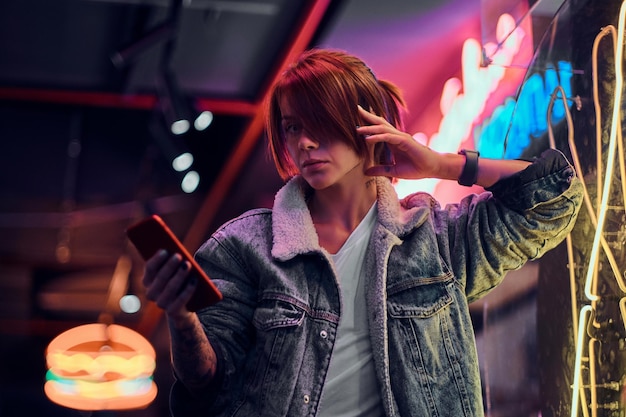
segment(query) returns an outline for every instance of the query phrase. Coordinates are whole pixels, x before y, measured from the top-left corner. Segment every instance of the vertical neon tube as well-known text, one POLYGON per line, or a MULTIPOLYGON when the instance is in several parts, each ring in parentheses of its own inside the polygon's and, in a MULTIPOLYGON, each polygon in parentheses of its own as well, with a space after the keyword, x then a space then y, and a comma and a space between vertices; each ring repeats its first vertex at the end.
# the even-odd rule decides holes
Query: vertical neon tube
POLYGON ((578 414, 580 391, 582 389, 581 378, 582 356, 583 352, 585 328, 587 321, 587 314, 592 312, 590 305, 586 305, 581 308, 579 316, 576 345, 576 354, 574 366, 574 379, 572 387, 571 417, 576 417, 578 414))
POLYGON ((598 255, 601 236, 607 209, 613 170, 615 155, 617 134, 617 130, 620 125, 620 107, 622 94, 623 82, 622 66, 624 38, 625 1, 620 8, 618 24, 618 30, 617 43, 615 62, 615 70, 616 82, 609 147, 609 152, 607 158, 607 170, 604 179, 604 185, 601 205, 599 211, 598 223, 596 228, 585 285, 585 295, 591 300, 598 300, 597 296, 591 293, 591 289, 595 266, 598 261, 598 255))

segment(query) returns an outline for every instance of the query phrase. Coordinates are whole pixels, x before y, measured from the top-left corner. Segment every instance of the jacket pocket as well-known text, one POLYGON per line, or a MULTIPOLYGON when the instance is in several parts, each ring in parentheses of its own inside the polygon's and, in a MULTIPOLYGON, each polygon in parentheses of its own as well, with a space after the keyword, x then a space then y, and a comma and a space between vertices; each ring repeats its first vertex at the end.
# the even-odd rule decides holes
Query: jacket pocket
POLYGON ((245 400, 240 405, 237 415, 286 415, 291 402, 289 397, 284 394, 289 391, 298 377, 299 367, 295 364, 300 364, 303 351, 302 341, 306 334, 306 307, 299 305, 298 301, 280 294, 272 294, 261 300, 253 315, 253 323, 255 331, 255 345, 252 353, 248 356, 242 396, 245 400))
POLYGON ((261 331, 267 331, 278 328, 295 326, 299 326, 303 322, 305 315, 305 310, 299 307, 294 303, 280 299, 263 299, 256 309, 253 318, 254 326, 261 331))
POLYGON ((401 284, 388 288, 388 305, 389 355, 395 359, 389 363, 392 384, 406 390, 400 396, 401 408, 411 410, 431 410, 430 415, 443 415, 466 416, 470 406, 470 391, 468 387, 473 381, 468 382, 466 376, 473 371, 466 368, 467 363, 464 359, 464 344, 469 343, 467 327, 459 324, 459 304, 455 299, 454 288, 455 284, 451 275, 446 274, 436 277, 403 279, 401 284))
POLYGON ((450 292, 449 287, 452 283, 452 276, 447 273, 441 276, 430 278, 413 278, 388 286, 387 290, 388 298, 388 311, 390 316, 394 318, 427 318, 432 316, 449 305, 453 302, 453 297, 450 292))

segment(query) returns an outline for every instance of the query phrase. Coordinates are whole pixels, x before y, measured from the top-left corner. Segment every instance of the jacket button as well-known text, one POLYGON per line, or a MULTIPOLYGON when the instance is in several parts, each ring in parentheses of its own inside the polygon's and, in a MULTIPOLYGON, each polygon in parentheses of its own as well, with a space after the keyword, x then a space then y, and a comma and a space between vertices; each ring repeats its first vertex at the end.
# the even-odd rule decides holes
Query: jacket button
POLYGON ((303 400, 305 404, 309 404, 310 402, 310 396, 308 395, 304 395, 303 400))
POLYGON ((320 337, 323 337, 321 338, 326 339, 328 335, 326 331, 324 330, 323 329, 320 333, 320 337))

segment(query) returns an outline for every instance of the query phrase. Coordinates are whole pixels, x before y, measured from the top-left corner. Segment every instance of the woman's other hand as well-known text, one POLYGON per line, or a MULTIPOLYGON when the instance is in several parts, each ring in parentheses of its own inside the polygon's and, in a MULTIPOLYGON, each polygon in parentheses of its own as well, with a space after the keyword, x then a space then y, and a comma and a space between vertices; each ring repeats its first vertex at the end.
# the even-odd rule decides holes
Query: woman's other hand
POLYGON ((184 321, 192 314, 186 307, 187 302, 189 301, 197 285, 197 279, 189 274, 190 270, 190 263, 184 260, 180 254, 169 255, 165 250, 160 250, 146 262, 144 274, 142 282, 146 289, 146 295, 148 299, 155 302, 157 306, 164 310, 171 320, 175 322, 184 321))

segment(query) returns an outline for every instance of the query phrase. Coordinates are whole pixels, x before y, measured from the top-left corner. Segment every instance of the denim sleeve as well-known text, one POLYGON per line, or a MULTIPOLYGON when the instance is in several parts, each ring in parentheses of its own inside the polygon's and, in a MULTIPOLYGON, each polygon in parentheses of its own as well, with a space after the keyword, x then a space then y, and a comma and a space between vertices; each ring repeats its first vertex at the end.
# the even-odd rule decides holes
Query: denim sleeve
POLYGON ((518 210, 527 210, 542 202, 551 200, 564 193, 570 186, 571 181, 576 175, 574 169, 559 150, 547 149, 529 167, 515 175, 501 180, 486 189, 508 206, 518 210))
POLYGON ((470 302, 481 297, 502 281, 507 271, 518 269, 528 261, 539 258, 562 242, 574 226, 583 198, 582 186, 573 168, 561 152, 549 149, 524 170, 493 185, 484 194, 465 197, 459 205, 449 208, 450 261, 457 277, 465 288, 466 295, 470 302))

